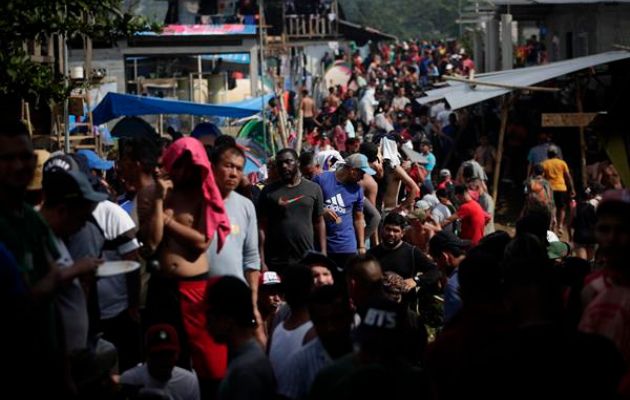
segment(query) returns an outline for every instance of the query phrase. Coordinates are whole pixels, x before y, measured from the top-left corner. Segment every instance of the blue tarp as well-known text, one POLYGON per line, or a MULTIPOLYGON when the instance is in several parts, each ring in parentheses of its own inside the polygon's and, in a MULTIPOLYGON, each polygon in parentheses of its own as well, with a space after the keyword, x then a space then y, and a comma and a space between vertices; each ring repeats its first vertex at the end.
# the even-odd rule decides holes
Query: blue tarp
POLYGON ((167 114, 180 114, 202 116, 217 116, 235 118, 244 118, 258 113, 274 94, 268 94, 264 96, 232 103, 220 104, 206 104, 144 96, 114 93, 109 92, 93 111, 93 118, 94 124, 98 125, 122 116, 133 116, 167 114))

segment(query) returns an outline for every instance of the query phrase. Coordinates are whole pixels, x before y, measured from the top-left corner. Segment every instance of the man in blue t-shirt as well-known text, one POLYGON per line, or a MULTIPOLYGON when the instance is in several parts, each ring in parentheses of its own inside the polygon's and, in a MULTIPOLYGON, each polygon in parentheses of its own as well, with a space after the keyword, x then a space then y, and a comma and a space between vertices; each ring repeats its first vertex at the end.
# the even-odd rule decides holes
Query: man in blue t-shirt
POLYGON ((375 175, 375 171, 369 167, 367 157, 362 154, 357 153, 346 158, 343 165, 333 172, 326 172, 316 177, 312 180, 321 187, 324 199, 324 217, 326 221, 326 229, 328 257, 334 261, 339 267, 344 268, 348 258, 357 253, 365 254, 364 233, 363 200, 364 196, 363 190, 358 184, 364 174, 375 175))
POLYGON ((424 182, 423 183, 427 190, 427 193, 433 193, 434 190, 431 177, 434 168, 436 164, 436 159, 435 155, 431 151, 431 147, 432 145, 430 140, 424 139, 426 140, 422 140, 420 148, 422 156, 426 157, 426 164, 423 165, 428 172, 424 182))

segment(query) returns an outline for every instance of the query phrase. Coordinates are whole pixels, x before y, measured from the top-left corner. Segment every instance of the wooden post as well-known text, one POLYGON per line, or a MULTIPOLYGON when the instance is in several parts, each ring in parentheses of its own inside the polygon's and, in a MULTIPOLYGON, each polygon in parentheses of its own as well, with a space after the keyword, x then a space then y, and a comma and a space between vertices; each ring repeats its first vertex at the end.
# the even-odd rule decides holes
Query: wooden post
MULTIPOLYGON (((580 125, 579 130, 580 157, 580 166, 582 185, 582 189, 586 188, 588 183, 587 173, 586 166, 586 153, 585 130, 583 125, 580 125)), ((581 90, 581 85, 578 76, 576 79, 576 99, 577 111, 581 114, 583 111, 582 97, 581 90)), ((575 188, 572 189, 575 191, 575 188)))
POLYGON ((504 96, 502 101, 501 118, 501 124, 500 128, 498 144, 497 149, 497 155, 494 170, 492 193, 492 196, 496 205, 498 201, 498 190, 502 158, 504 143, 504 139, 507 126, 507 121, 509 113, 509 109, 511 104, 510 97, 504 96))
POLYGON ((300 94, 298 97, 298 102, 299 106, 298 111, 297 128, 296 151, 299 155, 300 153, 302 148, 303 130, 303 114, 301 104, 302 97, 300 94))

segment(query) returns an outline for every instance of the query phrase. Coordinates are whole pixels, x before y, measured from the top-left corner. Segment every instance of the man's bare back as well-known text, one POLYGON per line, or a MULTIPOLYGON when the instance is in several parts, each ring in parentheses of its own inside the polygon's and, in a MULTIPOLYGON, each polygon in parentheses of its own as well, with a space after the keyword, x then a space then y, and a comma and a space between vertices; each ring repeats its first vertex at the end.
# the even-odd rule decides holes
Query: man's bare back
POLYGON ((315 115, 316 110, 315 109, 315 104, 312 98, 307 96, 302 99, 302 103, 301 106, 304 118, 313 118, 315 115))

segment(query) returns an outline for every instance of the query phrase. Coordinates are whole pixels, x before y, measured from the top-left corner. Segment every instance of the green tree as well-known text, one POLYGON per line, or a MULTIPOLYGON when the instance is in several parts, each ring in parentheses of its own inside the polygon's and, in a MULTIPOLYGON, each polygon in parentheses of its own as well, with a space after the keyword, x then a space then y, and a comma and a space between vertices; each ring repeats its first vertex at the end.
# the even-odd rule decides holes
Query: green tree
POLYGON ((69 39, 86 36, 96 40, 114 43, 117 39, 127 37, 139 31, 158 30, 159 26, 124 9, 122 0, 1 0, 0 5, 0 49, 0 96, 17 101, 23 99, 35 104, 57 102, 63 100, 68 94, 65 83, 65 74, 56 72, 50 64, 34 62, 24 49, 25 43, 60 34, 69 39))
POLYGON ((457 32, 456 20, 458 13, 456 0, 341 0, 339 1, 348 20, 372 27, 397 36, 401 39, 416 38, 431 39, 435 38, 440 39, 455 36, 457 32))

